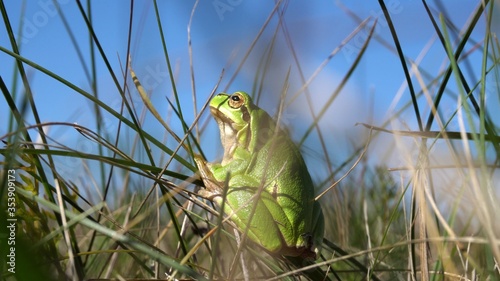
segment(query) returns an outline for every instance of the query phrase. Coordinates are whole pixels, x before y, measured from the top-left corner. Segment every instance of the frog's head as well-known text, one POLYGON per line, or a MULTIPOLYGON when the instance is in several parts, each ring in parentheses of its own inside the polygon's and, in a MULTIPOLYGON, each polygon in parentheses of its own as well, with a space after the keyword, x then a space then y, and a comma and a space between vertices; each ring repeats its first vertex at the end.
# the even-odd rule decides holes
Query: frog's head
POLYGON ((218 123, 223 122, 229 124, 235 131, 239 131, 244 128, 249 124, 251 117, 251 111, 256 107, 252 102, 251 97, 247 93, 239 91, 232 94, 220 93, 215 96, 210 102, 210 110, 212 114, 218 123))
POLYGON ((247 93, 239 91, 232 94, 222 93, 217 94, 209 103, 211 113, 216 120, 219 126, 221 137, 221 141, 225 151, 223 158, 227 160, 231 158, 237 146, 247 147, 249 139, 251 138, 249 130, 253 111, 258 109, 253 103, 250 96, 247 93))

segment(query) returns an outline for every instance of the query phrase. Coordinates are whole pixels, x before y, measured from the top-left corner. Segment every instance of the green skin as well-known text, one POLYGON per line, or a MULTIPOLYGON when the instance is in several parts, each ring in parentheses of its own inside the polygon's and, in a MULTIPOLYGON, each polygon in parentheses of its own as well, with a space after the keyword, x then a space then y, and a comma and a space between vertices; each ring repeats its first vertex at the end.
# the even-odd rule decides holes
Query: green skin
POLYGON ((249 95, 243 92, 236 92, 231 95, 220 93, 210 101, 210 110, 219 126, 224 153, 222 163, 207 163, 198 155, 195 159, 206 189, 200 191, 201 195, 210 199, 220 206, 223 202, 222 196, 226 181, 228 185, 224 211, 243 233, 248 228, 248 237, 271 253, 280 255, 309 258, 316 258, 323 237, 324 227, 324 220, 320 204, 314 200, 314 186, 301 154, 286 132, 278 128, 275 121, 263 110, 253 104, 249 95))

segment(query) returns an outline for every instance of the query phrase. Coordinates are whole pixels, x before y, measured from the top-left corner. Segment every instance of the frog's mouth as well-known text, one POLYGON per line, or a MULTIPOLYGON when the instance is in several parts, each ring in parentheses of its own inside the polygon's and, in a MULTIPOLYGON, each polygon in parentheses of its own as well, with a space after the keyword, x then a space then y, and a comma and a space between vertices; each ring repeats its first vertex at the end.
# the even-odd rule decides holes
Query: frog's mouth
POLYGON ((217 122, 232 123, 233 123, 231 119, 227 117, 223 114, 221 112, 218 108, 214 107, 210 107, 210 111, 212 115, 216 120, 217 122))

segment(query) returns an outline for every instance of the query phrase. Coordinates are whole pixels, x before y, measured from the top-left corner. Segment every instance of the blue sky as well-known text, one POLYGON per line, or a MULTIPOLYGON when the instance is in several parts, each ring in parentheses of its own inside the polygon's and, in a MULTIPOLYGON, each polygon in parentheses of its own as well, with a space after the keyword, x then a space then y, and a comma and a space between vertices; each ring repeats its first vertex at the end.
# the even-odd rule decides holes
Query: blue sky
MULTIPOLYGON (((274 16, 232 84, 228 83, 245 54, 274 7, 274 1, 215 0, 200 2, 194 13, 191 29, 196 93, 199 110, 208 97, 224 68, 225 72, 219 89, 251 91, 260 72, 259 65, 265 61, 262 57, 277 27, 278 18, 274 16)), ((331 140, 337 154, 342 155, 366 134, 366 129, 354 126, 357 121, 379 125, 410 100, 398 57, 379 41, 373 40, 359 66, 320 123, 325 133, 325 138, 331 140), (402 97, 398 100, 394 100, 398 93, 402 97)), ((51 0, 34 1, 5 1, 8 15, 15 31, 22 30, 23 36, 17 39, 23 56, 59 75, 85 90, 90 91, 91 86, 84 70, 90 66, 89 36, 84 21, 73 1, 59 1, 60 11, 56 10, 51 0), (68 34, 62 23, 61 14, 65 17, 84 58, 84 64, 80 61, 68 34)), ((334 49, 352 33, 359 24, 350 13, 363 20, 371 16, 368 26, 372 26, 375 18, 379 17, 375 35, 394 47, 390 33, 377 1, 360 1, 292 1, 288 4, 284 18, 295 52, 307 80, 334 49)), ((131 48, 132 66, 148 91, 158 110, 167 118, 169 109, 166 97, 171 98, 172 90, 168 75, 152 1, 135 1, 131 48)), ((419 60, 420 69, 434 78, 447 64, 444 52, 420 1, 401 1, 391 0, 386 2, 397 30, 405 55, 414 60, 419 60)), ((188 48, 187 28, 195 1, 159 1, 160 16, 182 106, 188 121, 194 120, 188 48)), ((95 128, 91 103, 72 90, 42 73, 28 67, 30 82, 42 121, 65 121, 95 128)), ((94 28, 114 71, 119 75, 126 58, 130 2, 116 1, 92 1, 92 17, 94 28)), ((288 69, 291 69, 289 95, 294 94, 301 86, 298 69, 283 34, 280 30, 268 72, 262 80, 263 96, 258 104, 272 114, 275 113, 288 69)), ((359 49, 366 38, 366 30, 359 33, 336 54, 310 85, 314 110, 318 112, 352 64, 359 49)), ((442 1, 441 6, 429 0, 430 7, 444 12, 460 30, 469 19, 478 1, 442 1)), ((295 139, 300 136, 311 121, 303 94, 286 111, 285 123, 290 126, 295 139)), ((101 59, 97 53, 97 81, 99 97, 118 110, 120 98, 113 82, 101 59)), ((8 86, 12 85, 14 60, 6 54, 0 52, 0 73, 8 86)), ((215 123, 210 120, 207 142, 202 145, 211 154, 209 160, 220 155, 221 150, 213 149, 217 142, 215 123)), ((470 58, 471 65, 467 73, 472 83, 478 76, 481 59, 481 52, 473 52, 470 58)), ((394 126, 418 130, 413 112, 409 109, 394 126)), ((51 128, 60 141, 74 142, 75 133, 66 128, 51 128)), ((3 99, 0 103, 0 136, 6 133, 6 122, 9 112, 3 99)), ((479 43, 484 36, 485 19, 479 23, 472 37, 479 43)), ((445 98, 444 114, 451 115, 456 107, 454 98, 445 98)), ((317 153, 317 135, 313 132, 306 143, 307 149, 317 153)), ((164 132, 154 120, 145 126, 162 139, 164 132)), ((11 50, 5 28, 0 30, 0 46, 11 50)), ((420 103, 425 117, 430 111, 423 98, 420 103)), ((35 122, 28 113, 27 122, 35 122)), ((141 103, 137 95, 134 102, 141 103)), ((468 45, 466 51, 475 47, 468 45)), ((493 101, 499 97, 492 94, 493 101)))

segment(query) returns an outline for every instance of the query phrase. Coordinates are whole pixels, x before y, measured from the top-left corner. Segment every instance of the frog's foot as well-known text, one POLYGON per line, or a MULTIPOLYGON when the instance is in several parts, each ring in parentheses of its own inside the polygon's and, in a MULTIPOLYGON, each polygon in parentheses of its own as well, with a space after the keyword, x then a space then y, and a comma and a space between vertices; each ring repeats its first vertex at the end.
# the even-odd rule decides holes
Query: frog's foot
POLYGON ((317 253, 313 250, 315 249, 308 248, 305 246, 295 246, 291 247, 291 246, 287 247, 285 246, 281 248, 280 248, 278 252, 270 252, 271 255, 277 254, 289 257, 299 257, 303 259, 314 260, 316 260, 317 256, 317 253))
MULTIPOLYGON (((223 196, 220 193, 211 191, 208 187, 205 189, 200 189, 198 192, 199 195, 208 200, 213 201, 214 201, 214 198, 223 196)), ((204 181, 205 185, 207 185, 207 183, 208 182, 204 181)))
POLYGON ((305 258, 309 258, 316 259, 317 255, 317 253, 314 248, 314 241, 313 236, 311 233, 307 232, 308 233, 304 233, 300 236, 302 236, 305 242, 304 250, 301 255, 301 257, 305 258))
POLYGON ((194 160, 199 170, 205 170, 206 168, 207 163, 201 155, 197 154, 194 155, 194 160))
POLYGON ((312 249, 313 245, 313 237, 311 233, 310 232, 306 232, 306 233, 301 234, 302 237, 305 242, 305 245, 307 249, 312 249))
POLYGON ((316 251, 315 251, 311 249, 305 249, 300 256, 301 257, 305 259, 317 260, 317 255, 316 251))
POLYGON ((198 174, 202 180, 205 186, 206 190, 200 190, 200 194, 202 193, 201 192, 205 193, 206 197, 213 197, 214 195, 209 196, 207 195, 212 194, 221 193, 221 183, 216 180, 213 175, 211 170, 210 169, 211 164, 207 162, 199 155, 195 155, 194 159, 196 164, 198 168, 198 174))
POLYGON ((210 177, 206 177, 202 174, 201 173, 201 177, 205 187, 205 189, 201 189, 198 193, 203 196, 208 198, 212 198, 215 196, 221 195, 223 193, 223 189, 224 183, 222 183, 210 177))

